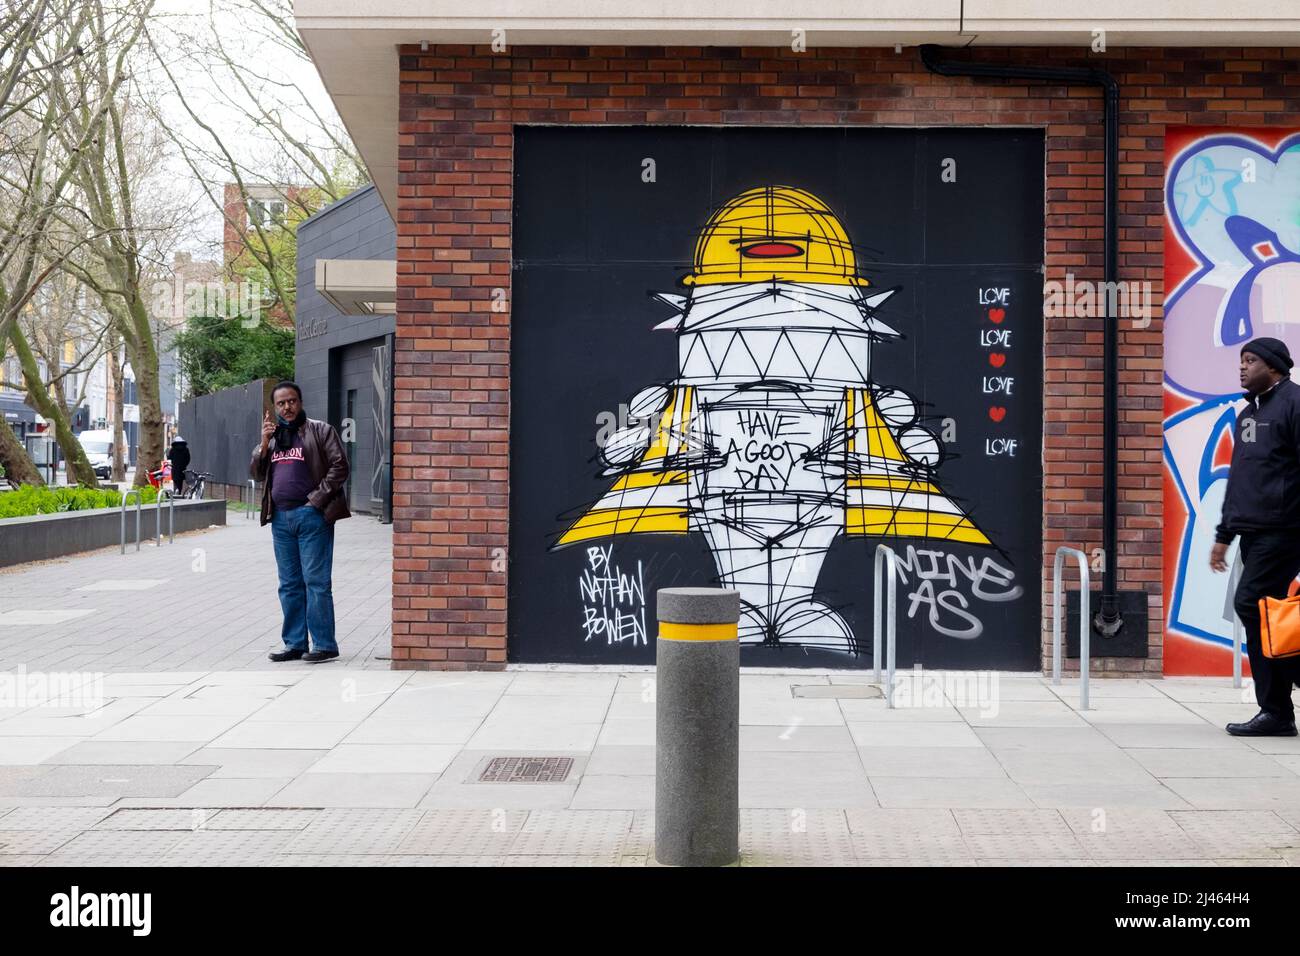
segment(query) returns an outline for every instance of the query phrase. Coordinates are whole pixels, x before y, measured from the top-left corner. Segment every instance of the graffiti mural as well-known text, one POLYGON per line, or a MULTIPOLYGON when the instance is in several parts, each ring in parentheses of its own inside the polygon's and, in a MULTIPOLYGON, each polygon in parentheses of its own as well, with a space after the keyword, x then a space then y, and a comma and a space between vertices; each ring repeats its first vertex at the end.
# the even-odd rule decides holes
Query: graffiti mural
POLYGON ((871 378, 872 347, 899 336, 879 315, 894 290, 877 291, 857 273, 854 249, 842 225, 820 198, 793 187, 761 186, 729 200, 707 221, 696 246, 693 269, 682 281, 689 295, 658 294, 677 313, 659 327, 676 332, 680 367, 673 381, 641 390, 627 402, 633 423, 609 437, 600 454, 614 485, 560 536, 557 546, 626 534, 702 533, 717 565, 717 582, 741 595, 740 643, 803 644, 860 651, 852 629, 835 610, 813 597, 825 556, 838 535, 951 540, 989 546, 989 539, 939 486, 935 470, 943 454, 935 434, 917 425, 916 398, 871 378))
MULTIPOLYGON (((1299 346, 1300 300, 1300 130, 1234 130, 1183 127, 1169 130, 1166 137, 1165 311, 1164 484, 1164 590, 1167 597, 1165 672, 1172 675, 1222 675, 1231 673, 1232 614, 1228 575, 1211 572, 1207 562, 1225 491, 1235 417, 1244 405, 1237 372, 1241 345, 1255 336, 1269 335, 1299 346)), ((1227 556, 1230 564, 1236 560, 1236 541, 1227 556)))
POLYGON ((891 542, 898 554, 899 666, 1036 666, 1041 535, 1041 177, 1041 134, 965 138, 911 131, 529 130, 516 143, 515 273, 512 281, 510 645, 512 660, 653 661, 655 590, 673 585, 721 585, 741 593, 740 636, 746 663, 861 667, 871 656, 871 566, 876 542, 891 542), (968 178, 926 217, 922 170, 950 157, 968 178), (857 233, 878 229, 874 247, 857 233))

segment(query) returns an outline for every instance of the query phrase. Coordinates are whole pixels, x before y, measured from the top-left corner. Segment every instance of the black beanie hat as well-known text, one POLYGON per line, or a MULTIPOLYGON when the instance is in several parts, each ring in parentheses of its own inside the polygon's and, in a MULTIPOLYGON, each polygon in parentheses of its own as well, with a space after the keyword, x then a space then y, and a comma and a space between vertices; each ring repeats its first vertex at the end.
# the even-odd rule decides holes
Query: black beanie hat
POLYGON ((1273 369, 1287 375, 1294 364, 1287 345, 1279 339, 1268 337, 1260 337, 1247 342, 1241 349, 1242 353, 1251 352, 1263 360, 1273 369))

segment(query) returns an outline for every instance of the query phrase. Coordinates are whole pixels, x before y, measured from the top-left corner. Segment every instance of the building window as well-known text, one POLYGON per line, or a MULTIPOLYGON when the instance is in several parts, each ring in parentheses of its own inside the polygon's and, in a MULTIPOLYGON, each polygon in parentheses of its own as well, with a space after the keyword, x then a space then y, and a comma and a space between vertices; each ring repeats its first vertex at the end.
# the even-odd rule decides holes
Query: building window
POLYGON ((285 203, 279 200, 269 201, 254 199, 249 199, 248 206, 250 223, 265 227, 273 224, 278 225, 283 224, 286 208, 285 203))

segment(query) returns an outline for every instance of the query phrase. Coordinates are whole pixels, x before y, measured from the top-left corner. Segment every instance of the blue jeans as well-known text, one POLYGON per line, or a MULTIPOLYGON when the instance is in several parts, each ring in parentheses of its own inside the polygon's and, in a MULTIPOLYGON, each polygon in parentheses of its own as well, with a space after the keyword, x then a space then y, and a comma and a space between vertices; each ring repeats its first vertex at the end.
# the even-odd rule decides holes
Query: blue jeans
POLYGON ((274 509, 272 517, 272 534, 279 579, 279 595, 283 614, 282 639, 287 649, 307 651, 309 630, 314 651, 336 651, 334 611, 332 597, 332 561, 334 530, 321 511, 308 504, 285 511, 274 509))

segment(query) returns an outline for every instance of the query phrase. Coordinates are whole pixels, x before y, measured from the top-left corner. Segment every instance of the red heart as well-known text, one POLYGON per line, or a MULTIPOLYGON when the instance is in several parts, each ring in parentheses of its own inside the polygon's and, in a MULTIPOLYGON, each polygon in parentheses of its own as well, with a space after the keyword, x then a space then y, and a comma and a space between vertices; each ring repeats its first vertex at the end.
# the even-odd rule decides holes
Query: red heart
POLYGON ((995 422, 1001 422, 1005 417, 1007 410, 1005 407, 997 406, 989 408, 988 413, 990 418, 995 422))
POLYGON ((989 354, 989 364, 996 368, 1000 368, 1006 363, 1006 356, 1004 353, 994 352, 989 354))
POLYGON ((988 311, 988 317, 994 324, 999 324, 1004 320, 1006 313, 1004 308, 993 308, 988 311))

